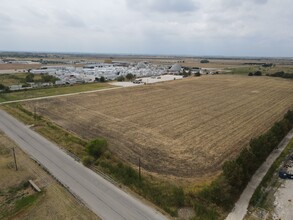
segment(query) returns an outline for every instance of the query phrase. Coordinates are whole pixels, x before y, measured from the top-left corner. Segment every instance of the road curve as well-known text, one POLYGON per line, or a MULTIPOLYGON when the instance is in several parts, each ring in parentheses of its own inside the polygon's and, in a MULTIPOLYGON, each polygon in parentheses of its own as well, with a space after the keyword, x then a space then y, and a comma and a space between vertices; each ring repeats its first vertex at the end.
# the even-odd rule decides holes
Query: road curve
POLYGON ((77 162, 71 157, 64 152, 57 146, 29 128, 2 110, 0 110, 0 129, 9 137, 13 140, 27 153, 41 164, 56 178, 63 184, 74 194, 80 198, 93 212, 103 219, 116 220, 124 219, 125 220, 142 220, 146 219, 151 220, 156 220, 167 219, 167 217, 150 207, 146 205, 136 198, 129 195, 81 164, 77 162))
POLYGON ((236 203, 234 208, 231 213, 227 216, 226 220, 242 220, 245 216, 246 215, 250 200, 253 194, 260 183, 274 162, 279 156, 288 144, 293 137, 293 128, 286 136, 279 145, 277 149, 272 152, 267 159, 255 173, 245 189, 242 193, 239 199, 236 203))

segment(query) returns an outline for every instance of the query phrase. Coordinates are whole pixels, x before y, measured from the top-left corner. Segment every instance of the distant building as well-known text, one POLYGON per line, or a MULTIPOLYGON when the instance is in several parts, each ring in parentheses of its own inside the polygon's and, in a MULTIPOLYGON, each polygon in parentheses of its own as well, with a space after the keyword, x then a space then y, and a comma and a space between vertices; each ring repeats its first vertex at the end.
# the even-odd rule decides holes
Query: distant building
POLYGON ((179 74, 180 73, 182 68, 181 65, 180 65, 177 63, 173 65, 169 70, 169 72, 175 74, 179 74))

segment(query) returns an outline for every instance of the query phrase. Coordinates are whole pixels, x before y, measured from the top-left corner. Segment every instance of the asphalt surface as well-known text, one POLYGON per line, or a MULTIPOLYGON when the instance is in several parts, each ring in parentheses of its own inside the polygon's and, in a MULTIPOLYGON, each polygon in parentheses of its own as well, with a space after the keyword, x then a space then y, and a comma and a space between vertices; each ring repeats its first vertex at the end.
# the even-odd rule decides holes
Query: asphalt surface
POLYGON ((279 156, 288 144, 293 137, 293 131, 292 129, 289 133, 282 141, 279 145, 277 149, 272 152, 267 159, 262 165, 255 173, 245 189, 236 203, 234 208, 231 213, 227 216, 226 220, 242 220, 245 216, 247 212, 247 209, 249 205, 249 202, 253 194, 267 172, 274 162, 279 156))
POLYGON ((81 200, 96 214, 103 219, 116 220, 124 219, 127 220, 138 219, 136 220, 152 219, 156 220, 167 219, 167 217, 150 207, 146 205, 141 201, 135 198, 118 188, 78 162, 64 152, 57 146, 12 117, 1 109, 0 111, 0 129, 9 137, 16 142, 17 145, 33 158, 41 164, 57 179, 64 185, 75 195, 81 200))

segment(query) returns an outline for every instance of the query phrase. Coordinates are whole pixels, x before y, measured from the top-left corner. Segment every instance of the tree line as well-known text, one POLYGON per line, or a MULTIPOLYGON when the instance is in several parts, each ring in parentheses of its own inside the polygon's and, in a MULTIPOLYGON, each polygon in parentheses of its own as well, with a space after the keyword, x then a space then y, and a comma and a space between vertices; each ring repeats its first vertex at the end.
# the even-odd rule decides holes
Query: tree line
POLYGON ((293 74, 286 73, 283 71, 279 71, 281 72, 277 72, 272 74, 267 74, 267 76, 275 77, 288 78, 289 78, 293 79, 293 74))
MULTIPOLYGON (((256 138, 253 138, 250 142, 248 147, 243 149, 237 158, 225 162, 222 167, 222 175, 218 178, 209 186, 200 192, 198 194, 195 198, 203 204, 207 204, 208 207, 215 205, 225 211, 231 210, 255 172, 267 158, 273 150, 277 148, 280 142, 293 127, 293 111, 289 110, 281 121, 275 123, 270 130, 256 138)), ((207 213, 210 211, 205 207, 207 213)))

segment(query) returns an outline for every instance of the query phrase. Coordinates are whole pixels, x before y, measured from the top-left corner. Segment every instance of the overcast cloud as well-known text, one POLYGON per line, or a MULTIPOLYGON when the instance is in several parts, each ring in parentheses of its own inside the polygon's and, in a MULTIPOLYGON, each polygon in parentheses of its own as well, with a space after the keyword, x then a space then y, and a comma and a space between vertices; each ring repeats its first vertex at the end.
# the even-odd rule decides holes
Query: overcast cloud
POLYGON ((256 56, 286 56, 293 57, 293 4, 292 0, 173 0, 47 0, 0 0, 0 50, 27 51, 72 52, 151 54, 189 55, 256 56))

